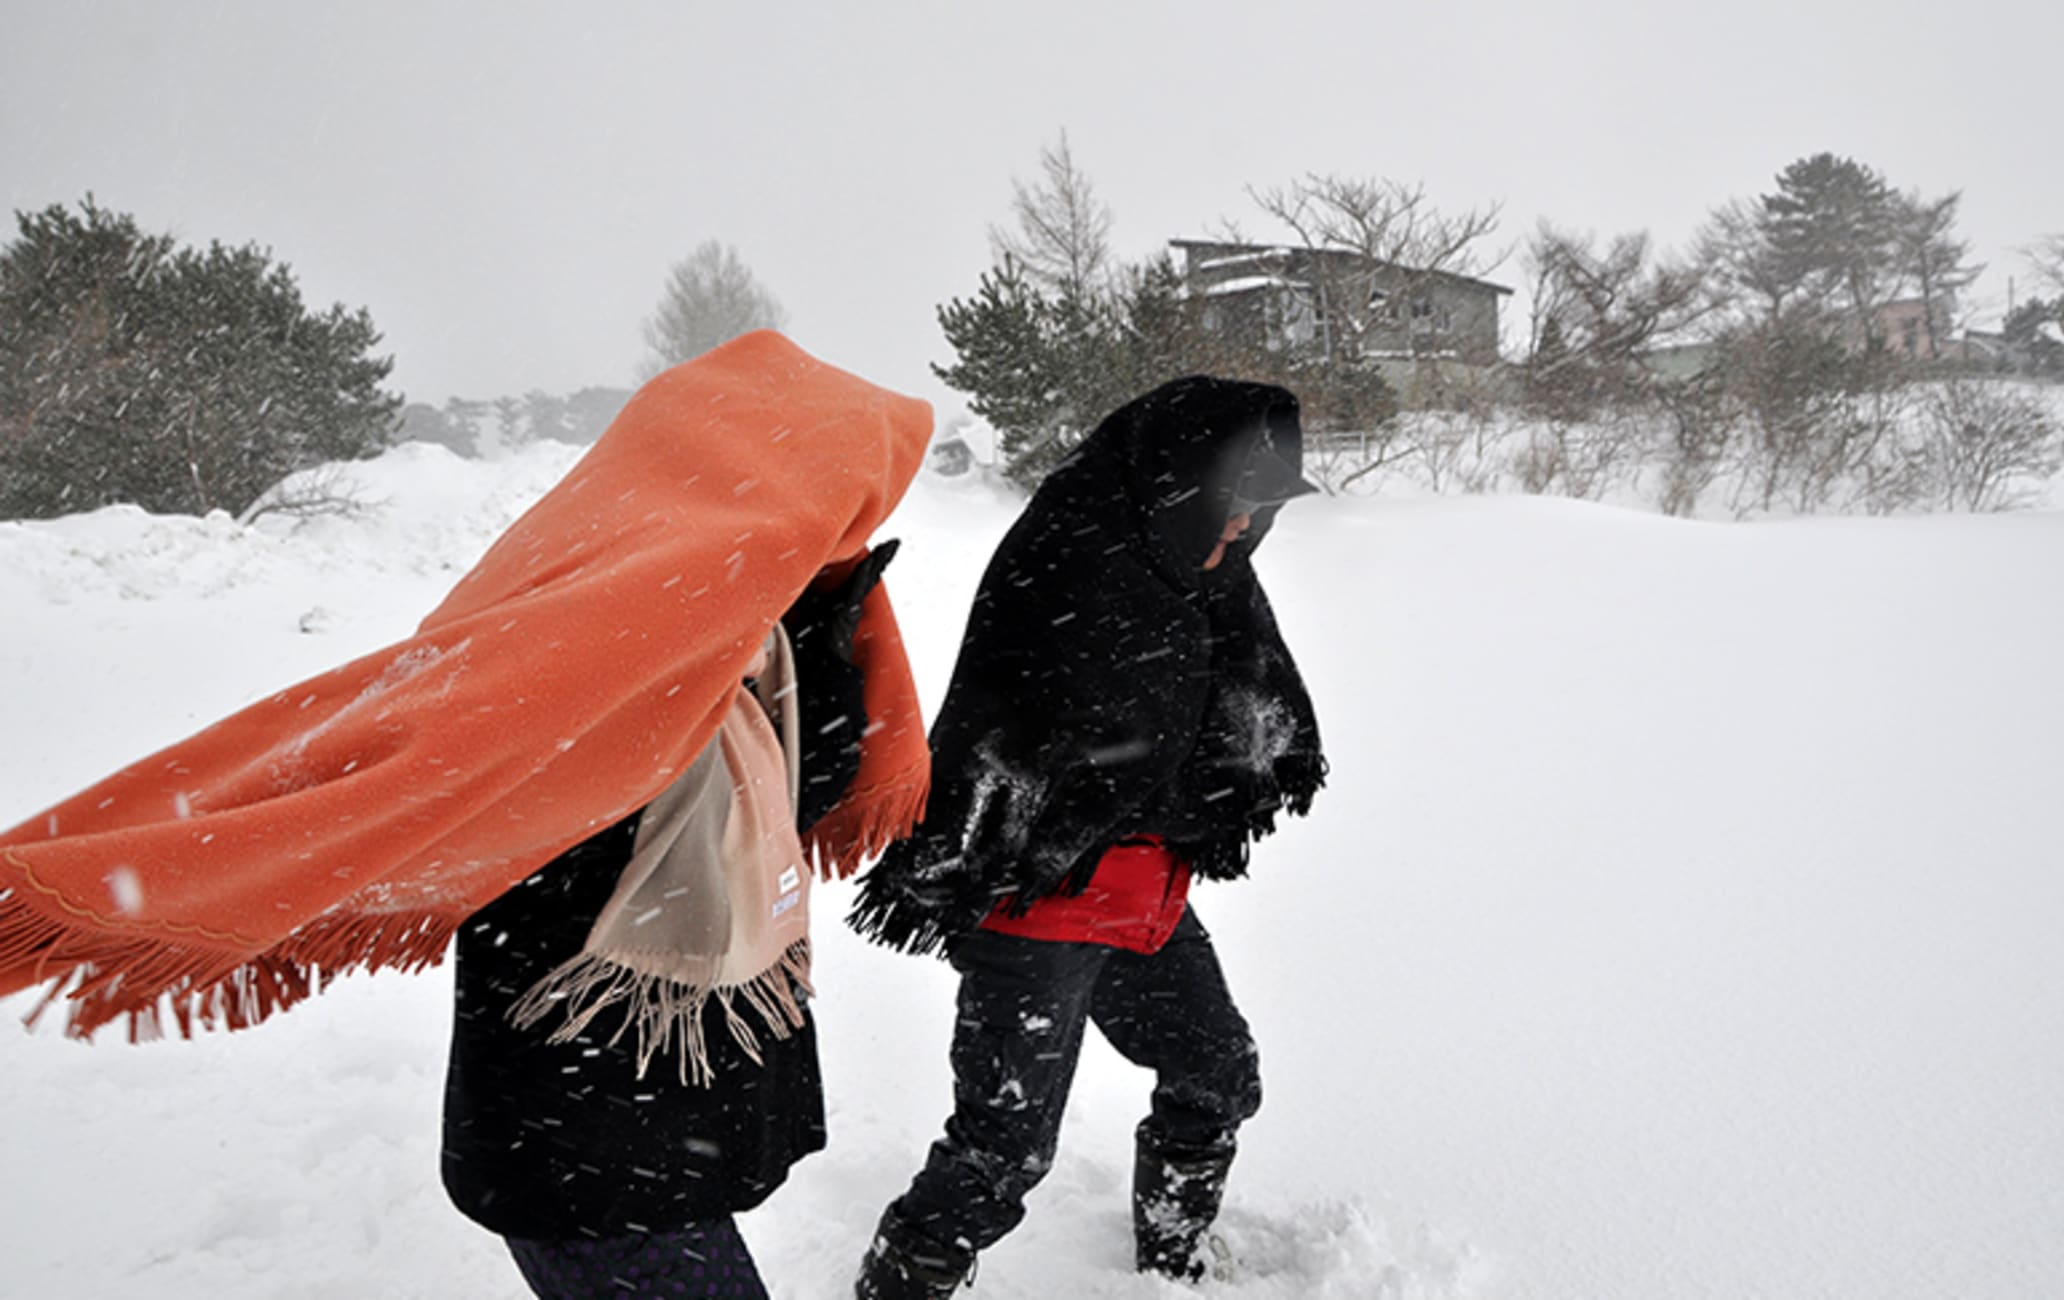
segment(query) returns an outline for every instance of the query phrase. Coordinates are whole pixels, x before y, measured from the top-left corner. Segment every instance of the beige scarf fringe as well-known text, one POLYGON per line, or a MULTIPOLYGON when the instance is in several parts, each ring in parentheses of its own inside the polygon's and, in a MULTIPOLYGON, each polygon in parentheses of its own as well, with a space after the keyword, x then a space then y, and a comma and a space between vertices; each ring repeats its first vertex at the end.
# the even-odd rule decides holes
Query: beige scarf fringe
POLYGON ((534 1028, 556 1008, 564 1007, 565 1019, 547 1038, 560 1046, 584 1034, 596 1018, 613 1007, 623 1007, 623 1019, 607 1042, 613 1048, 635 1029, 638 1078, 644 1079, 653 1060, 672 1048, 677 1058, 680 1081, 705 1087, 713 1081, 703 1015, 711 1000, 723 1009, 727 1029, 756 1065, 762 1061, 758 1028, 741 1012, 738 1002, 757 1016, 759 1027, 782 1041, 803 1025, 802 1001, 796 994, 811 995, 809 939, 792 944, 774 967, 740 984, 724 986, 698 985, 629 969, 600 954, 584 953, 558 966, 512 1007, 508 1017, 518 1028, 534 1028))

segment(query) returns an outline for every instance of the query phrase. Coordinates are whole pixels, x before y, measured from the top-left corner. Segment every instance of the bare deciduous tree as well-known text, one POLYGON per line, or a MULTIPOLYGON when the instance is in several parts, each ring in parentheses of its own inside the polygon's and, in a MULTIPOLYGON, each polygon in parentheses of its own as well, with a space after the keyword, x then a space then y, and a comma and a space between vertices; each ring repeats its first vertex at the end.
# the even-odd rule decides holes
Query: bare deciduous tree
POLYGON ((1645 411, 1606 410, 1585 421, 1546 420, 1524 427, 1521 443, 1509 466, 1515 482, 1526 492, 1595 501, 1620 483, 1633 481, 1645 453, 1648 434, 1644 421, 1645 411))
POLYGON ((2064 294, 2064 232, 2045 237, 2023 251, 2039 277, 2058 293, 2064 294))
POLYGON ((757 328, 781 328, 788 315, 769 291, 760 284, 732 247, 713 238, 699 245, 693 253, 674 266, 658 307, 643 329, 651 351, 641 371, 646 378, 757 328))
MULTIPOLYGON (((1400 416, 1389 450, 1391 460, 1400 460, 1420 484, 1434 492, 1484 493, 1498 489, 1509 459, 1503 450, 1513 431, 1511 413, 1495 375, 1483 370, 1458 381, 1443 408, 1409 411, 1400 416)), ((1358 477, 1351 474, 1342 486, 1358 477)))
POLYGON ((1055 144, 1040 149, 1041 181, 1030 185, 1014 178, 1011 208, 1016 230, 991 227, 990 240, 997 262, 1014 261, 1033 284, 1058 296, 1088 299, 1104 289, 1109 257, 1110 209, 1098 198, 1088 177, 1076 164, 1064 131, 1055 144))
POLYGON ((1511 463, 1512 476, 1526 491, 1592 499, 1635 477, 1664 414, 1660 399, 1669 383, 1651 367, 1647 354, 1660 339, 1682 333, 1707 307, 1700 270, 1655 258, 1646 233, 1621 234, 1599 247, 1592 236, 1564 232, 1543 221, 1530 241, 1525 258, 1532 274, 1529 339, 1524 364, 1518 369, 1526 411, 1533 418, 1511 463))
POLYGON ((1527 260, 1534 274, 1527 365, 1529 383, 1538 397, 1556 399, 1548 403, 1584 414, 1638 397, 1648 386, 1644 356, 1655 342, 1687 329, 1710 305, 1703 295, 1703 278, 1698 268, 1654 259, 1646 233, 1615 235, 1601 252, 1590 237, 1565 232, 1544 221, 1529 244, 1527 260))
POLYGON ((362 483, 339 464, 332 463, 290 476, 267 491, 238 515, 238 524, 248 525, 267 515, 282 515, 299 519, 319 517, 359 518, 387 505, 387 500, 367 497, 362 483))
MULTIPOLYGON (((1848 507, 1872 514, 1887 514, 1912 508, 1924 490, 1923 465, 1912 449, 1910 436, 1919 390, 1910 383, 1870 385, 1852 398, 1835 438, 1829 440, 1815 469, 1823 476, 1821 482, 1807 485, 1818 493, 1815 505, 1828 503, 1846 492, 1848 507)), ((1814 506, 1805 506, 1800 513, 1808 513, 1814 506)))
POLYGON ((1800 286, 1763 237, 1761 206, 1753 200, 1733 200, 1714 210, 1697 238, 1697 257, 1705 268, 1711 310, 1727 314, 1736 323, 1759 323, 1784 317, 1800 286))
POLYGON ((1927 461, 1935 497, 1946 510, 1999 511, 2022 505, 2038 494, 2038 485, 2064 468, 2064 434, 2045 402, 2024 384, 1959 375, 1932 386, 1921 402, 1927 461))
POLYGON ((1354 254, 1351 258, 1313 259, 1314 292, 1325 352, 1357 356, 1385 301, 1412 303, 1421 297, 1428 282, 1440 275, 1481 275, 1503 258, 1485 255, 1480 246, 1497 228, 1499 204, 1452 213, 1440 211, 1427 199, 1423 185, 1378 178, 1362 178, 1310 173, 1285 186, 1247 192, 1264 213, 1286 226, 1307 250, 1354 254))
POLYGON ((1703 371, 1682 380, 1660 385, 1655 391, 1659 407, 1666 417, 1666 437, 1660 446, 1659 505, 1666 514, 1688 518, 1696 512, 1701 498, 1721 474, 1734 433, 1721 375, 1703 371))

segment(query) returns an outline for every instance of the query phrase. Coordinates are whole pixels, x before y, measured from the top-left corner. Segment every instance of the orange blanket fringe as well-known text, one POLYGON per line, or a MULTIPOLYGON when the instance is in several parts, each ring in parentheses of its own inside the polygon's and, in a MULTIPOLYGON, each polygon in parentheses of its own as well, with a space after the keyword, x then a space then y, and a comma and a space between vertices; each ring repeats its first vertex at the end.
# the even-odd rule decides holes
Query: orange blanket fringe
MULTIPOLYGON (((462 919, 575 843, 649 801, 700 752, 765 631, 822 570, 850 567, 910 484, 930 436, 930 408, 815 360, 780 335, 761 330, 666 372, 645 386, 566 478, 507 530, 411 637, 270 696, 0 834, 0 995, 44 984, 78 1037, 126 1015, 132 1039, 209 1024, 241 1029, 314 994, 345 970, 434 965, 462 919)), ((884 587, 867 598, 856 645, 872 719, 854 788, 809 836, 821 865, 842 875, 908 829, 922 810, 930 770, 916 694, 884 587)))

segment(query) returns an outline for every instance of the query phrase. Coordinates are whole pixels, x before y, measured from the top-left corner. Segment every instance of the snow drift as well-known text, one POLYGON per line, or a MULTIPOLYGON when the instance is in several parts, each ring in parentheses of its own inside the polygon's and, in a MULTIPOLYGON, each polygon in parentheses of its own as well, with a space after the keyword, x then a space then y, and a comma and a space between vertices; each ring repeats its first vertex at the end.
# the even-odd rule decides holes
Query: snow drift
MULTIPOLYGON (((1254 880, 1196 892, 1261 1047, 1268 1101, 1244 1137, 1221 1230, 1239 1267, 1202 1294, 1275 1298, 2030 1297, 2064 1289, 2064 955, 2056 806, 2063 781, 2064 515, 1694 524, 1563 501, 1308 500, 1288 511, 1259 564, 1319 707, 1335 775, 1313 812, 1259 849, 1254 880)), ((357 978, 255 1032, 136 1047, 0 1029, 3 1294, 43 1299, 521 1296, 500 1245, 449 1210, 436 1183, 446 978, 357 978)), ((0 819, 13 820, 272 688, 406 633, 484 546, 575 454, 550 444, 484 464, 413 444, 353 470, 377 507, 358 518, 307 521, 159 518, 124 509, 0 529, 0 819)), ((819 1000, 833 1142, 743 1226, 777 1297, 841 1297, 879 1208, 903 1186, 947 1110, 952 979, 943 966, 866 947, 836 924, 851 887, 819 894, 819 1000)), ((1071 1105, 1058 1164, 1020 1230, 983 1259, 978 1297, 1153 1297, 1187 1292, 1129 1272, 1126 1172, 1148 1081, 1093 1042, 1071 1105)), ((923 479, 887 531, 907 541, 892 577, 920 686, 938 703, 978 571, 1014 506, 980 486, 923 479)))

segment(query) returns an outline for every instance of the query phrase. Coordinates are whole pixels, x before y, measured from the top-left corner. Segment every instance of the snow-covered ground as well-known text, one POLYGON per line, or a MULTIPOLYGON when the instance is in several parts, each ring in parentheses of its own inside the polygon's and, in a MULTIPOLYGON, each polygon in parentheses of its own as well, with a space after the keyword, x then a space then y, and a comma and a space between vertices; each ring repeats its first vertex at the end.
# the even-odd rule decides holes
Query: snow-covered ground
MULTIPOLYGON (((1268 1103, 1245 1135, 1222 1230, 1244 1268, 1202 1294, 1250 1298, 2027 1300, 2064 1294, 2064 879, 2057 867, 2064 788, 2064 514, 1700 525, 1565 501, 1483 499, 1300 502, 1271 537, 1260 564, 1318 703, 1336 768, 1314 814, 1264 846, 1251 882, 1203 887, 1197 899, 1262 1046, 1268 1103)), ((139 1046, 0 1030, 0 1295, 41 1300, 518 1297, 524 1291, 498 1243, 448 1209, 437 1183, 437 1132, 449 985, 437 975, 361 977, 251 1033, 139 1046)), ((117 510, 0 530, 0 824, 271 689, 401 635, 573 453, 549 446, 483 465, 415 444, 355 471, 382 508, 363 519, 237 525, 117 510)), ((839 1298, 880 1207, 903 1186, 945 1113, 951 981, 943 966, 863 946, 838 924, 850 887, 818 894, 819 983, 833 1144, 743 1225, 778 1298, 839 1298)), ((984 1257, 976 1297, 1161 1297, 1190 1292, 1130 1274, 1125 1182, 1146 1079, 1093 1043, 1068 1116, 1060 1161, 1021 1230, 984 1257)), ((909 543, 889 575, 929 704, 942 694, 975 576, 1014 506, 979 486, 922 480, 890 529, 909 543)))

